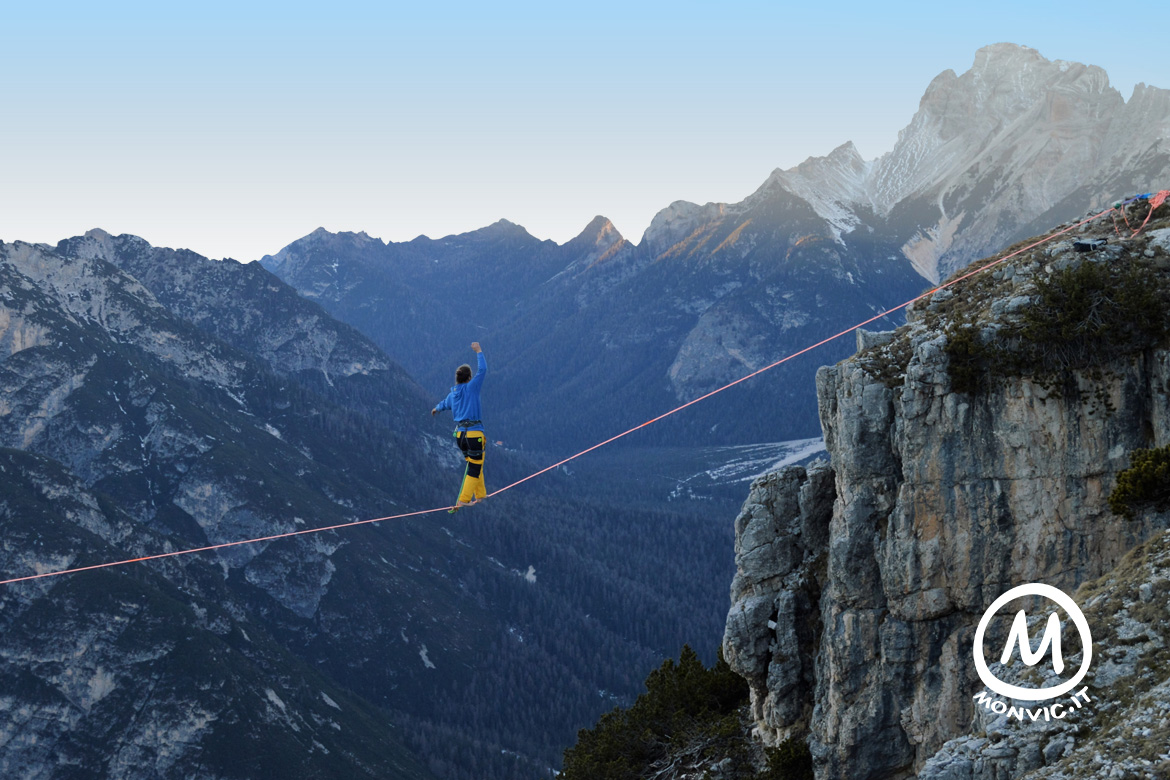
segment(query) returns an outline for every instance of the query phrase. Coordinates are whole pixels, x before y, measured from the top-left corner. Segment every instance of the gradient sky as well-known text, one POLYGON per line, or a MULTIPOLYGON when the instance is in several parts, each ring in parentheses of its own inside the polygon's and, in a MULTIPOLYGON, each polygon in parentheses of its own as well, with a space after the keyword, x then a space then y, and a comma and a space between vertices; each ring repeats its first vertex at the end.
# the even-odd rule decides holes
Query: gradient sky
POLYGON ((900 3, 608 2, 560 8, 544 3, 136 3, 45 2, 0 6, 0 239, 54 243, 93 227, 139 235, 156 245, 188 248, 215 258, 258 259, 320 226, 396 240, 457 234, 507 217, 541 238, 568 241, 597 213, 607 216, 636 243, 656 212, 675 200, 736 202, 754 191, 775 167, 789 167, 852 139, 867 160, 889 151, 932 78, 948 68, 963 73, 982 45, 1004 41, 1030 45, 1046 57, 1100 65, 1127 100, 1138 81, 1170 89, 1165 33, 1170 12, 1158 4, 1114 6, 1083 2, 900 3))

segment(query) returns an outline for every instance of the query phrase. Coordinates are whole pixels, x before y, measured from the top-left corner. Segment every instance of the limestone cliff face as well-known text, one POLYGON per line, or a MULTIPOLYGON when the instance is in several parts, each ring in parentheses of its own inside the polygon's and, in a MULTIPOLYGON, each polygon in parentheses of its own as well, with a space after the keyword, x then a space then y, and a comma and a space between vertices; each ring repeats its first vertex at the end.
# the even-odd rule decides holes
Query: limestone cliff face
MULTIPOLYGON (((1148 514, 1130 521, 1111 514, 1106 500, 1131 450, 1170 444, 1170 351, 1119 356, 1103 374, 1070 376, 1080 393, 1057 393, 1026 377, 1008 379, 977 395, 954 392, 948 372, 945 325, 960 303, 986 335, 993 335, 1029 304, 1036 280, 1064 265, 1138 256, 1153 269, 1167 261, 1159 232, 1084 259, 1067 240, 1026 254, 978 285, 938 293, 909 314, 907 327, 868 343, 855 357, 817 374, 820 416, 832 465, 789 469, 757 480, 737 524, 737 566, 724 649, 730 664, 750 681, 758 730, 768 743, 807 732, 820 779, 913 777, 945 742, 968 732, 975 714, 971 696, 980 689, 970 651, 975 624, 992 601, 1015 584, 1043 581, 1068 592, 1113 570, 1129 550, 1166 525, 1165 515, 1148 514)), ((1013 772, 957 777, 1016 777, 1013 772)))
POLYGON ((813 660, 819 635, 818 601, 822 578, 817 573, 817 565, 823 566, 834 495, 833 472, 822 459, 807 467, 793 466, 769 474, 754 482, 748 499, 736 523, 736 554, 738 570, 732 585, 733 607, 728 617, 725 654, 734 669, 749 680, 752 696, 752 715, 769 744, 777 742, 777 732, 788 732, 808 722, 815 683, 813 660))

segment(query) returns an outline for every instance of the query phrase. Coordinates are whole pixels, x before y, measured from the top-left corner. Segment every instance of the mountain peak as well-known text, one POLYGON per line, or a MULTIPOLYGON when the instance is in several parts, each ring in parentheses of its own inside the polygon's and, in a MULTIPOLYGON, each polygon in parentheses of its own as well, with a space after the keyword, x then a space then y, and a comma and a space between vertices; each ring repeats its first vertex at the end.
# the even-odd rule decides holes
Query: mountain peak
POLYGON ((130 234, 124 234, 115 236, 100 228, 93 228, 82 235, 62 240, 56 246, 57 251, 86 259, 98 259, 112 262, 120 250, 128 247, 151 248, 150 244, 143 238, 130 234))
POLYGON ((570 243, 579 239, 598 244, 604 243, 611 244, 623 238, 620 233, 608 218, 598 215, 593 218, 581 232, 570 243))
POLYGON ((801 177, 818 186, 832 183, 844 173, 850 181, 848 189, 852 190, 859 183, 851 180, 865 176, 866 164, 852 141, 847 141, 837 147, 824 157, 810 157, 792 169, 772 174, 789 179, 801 177))
POLYGON ((862 160, 861 156, 853 141, 849 140, 836 147, 827 157, 828 159, 842 161, 847 161, 862 160))
POLYGON ((658 212, 643 235, 642 244, 648 246, 651 255, 656 257, 693 231, 696 226, 714 221, 723 217, 727 209, 727 203, 708 203, 702 206, 688 201, 678 200, 658 212))
POLYGON ((958 79, 970 82, 978 93, 981 86, 994 86, 996 92, 1033 96, 1039 91, 1045 91, 1057 85, 1070 85, 1087 78, 1080 86, 1091 91, 1100 92, 1109 88, 1108 78, 1104 70, 1096 66, 1061 60, 1048 60, 1036 49, 1012 43, 998 43, 982 47, 977 51, 971 68, 958 79))
POLYGON ((507 238, 517 237, 522 238, 532 238, 531 234, 524 227, 504 218, 500 219, 484 227, 463 233, 445 237, 442 241, 455 240, 461 240, 472 238, 495 240, 502 237, 507 238))
POLYGON ((627 242, 608 218, 598 215, 591 220, 581 233, 563 245, 571 255, 580 256, 573 262, 587 266, 599 261, 607 260, 627 242))
POLYGON ((1105 151, 1106 160, 1116 155, 1121 144, 1145 147, 1139 139, 1144 133, 1114 133, 1112 129, 1126 107, 1120 93, 1110 87, 1107 74, 1099 67, 1044 58, 1037 50, 1007 42, 979 48, 971 68, 959 76, 948 70, 934 79, 924 93, 917 113, 899 135, 895 148, 875 162, 867 193, 879 213, 889 213, 898 202, 936 203, 932 218, 920 218, 921 231, 902 250, 926 278, 937 280, 945 256, 947 267, 960 266, 1011 235, 1001 224, 1000 215, 1008 210, 1012 214, 1003 224, 1026 224, 1025 210, 1033 219, 1043 213, 1057 191, 1070 194, 1083 187, 1105 151), (1053 138, 1082 140, 1054 145, 1053 138))
POLYGON ((525 238, 533 238, 526 228, 505 218, 501 218, 484 229, 490 233, 525 238))
MULTIPOLYGON (((795 196, 809 205, 840 242, 872 216, 895 219, 898 229, 911 228, 901 252, 922 275, 932 280, 1014 237, 1015 232, 1063 199, 1079 199, 1074 210, 1084 211, 1085 181, 1113 182, 1118 161, 1136 161, 1163 144, 1170 122, 1170 91, 1138 86, 1128 105, 1100 67, 1046 58, 1036 49, 1013 43, 996 43, 977 50, 972 66, 960 75, 949 69, 936 76, 925 90, 918 110, 889 152, 867 163, 851 142, 842 143, 826 156, 812 157, 788 170, 777 169, 747 201, 727 207, 732 211, 795 196)), ((656 215, 645 237, 658 252, 699 225, 722 215, 680 201, 656 215)), ((1132 187, 1152 187, 1158 173, 1148 165, 1132 187)))
POLYGON ((977 71, 995 67, 1004 67, 1029 62, 1038 63, 1049 62, 1037 50, 1026 46, 1009 42, 1000 42, 981 47, 976 51, 974 64, 972 69, 977 71))
POLYGON ((382 243, 379 239, 372 238, 364 231, 355 232, 345 231, 332 232, 323 227, 319 227, 302 238, 292 243, 295 244, 307 241, 332 244, 343 243, 357 245, 372 243, 382 243))
POLYGON ((839 240, 842 234, 851 232, 859 223, 851 209, 851 204, 866 202, 867 179, 872 166, 865 162, 852 141, 847 141, 823 157, 811 157, 789 170, 776 169, 751 199, 766 199, 772 197, 778 188, 800 198, 810 205, 817 214, 828 222, 835 238, 839 240))
MULTIPOLYGON (((968 134, 973 130, 981 135, 1014 118, 1058 90, 1094 95, 1117 93, 1110 88, 1107 74, 1100 67, 1059 60, 1050 61, 1033 48, 1010 43, 996 43, 977 50, 971 69, 959 76, 947 70, 932 81, 921 99, 919 115, 925 112, 938 123, 945 139, 968 134)), ((917 114, 906 131, 911 131, 920 118, 917 114)))

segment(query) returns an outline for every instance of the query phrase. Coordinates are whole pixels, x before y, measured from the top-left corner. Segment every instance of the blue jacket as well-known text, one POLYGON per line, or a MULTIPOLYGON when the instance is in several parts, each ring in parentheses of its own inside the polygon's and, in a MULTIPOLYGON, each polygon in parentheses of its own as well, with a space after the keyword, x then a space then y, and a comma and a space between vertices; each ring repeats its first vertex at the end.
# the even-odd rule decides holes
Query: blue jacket
MULTIPOLYGON (((448 396, 435 407, 436 411, 451 409, 456 423, 466 420, 482 420, 480 392, 487 369, 486 361, 483 352, 477 353, 478 369, 470 381, 453 386, 448 396)), ((484 431, 482 424, 477 424, 459 430, 478 431, 484 431)))

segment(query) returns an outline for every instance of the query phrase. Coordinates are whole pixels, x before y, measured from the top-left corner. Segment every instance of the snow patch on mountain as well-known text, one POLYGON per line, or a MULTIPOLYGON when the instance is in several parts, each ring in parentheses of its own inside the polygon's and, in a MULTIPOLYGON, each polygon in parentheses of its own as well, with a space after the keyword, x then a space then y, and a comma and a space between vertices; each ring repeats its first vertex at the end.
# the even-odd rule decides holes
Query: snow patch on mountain
POLYGON ((419 651, 419 655, 426 669, 435 669, 436 667, 434 663, 429 659, 427 645, 421 644, 419 651))
POLYGON ((874 163, 865 162, 853 143, 847 142, 831 152, 828 156, 811 158, 792 169, 775 171, 762 189, 765 193, 776 185, 806 201, 818 215, 830 224, 834 240, 840 243, 842 234, 850 233, 862 223, 855 212, 857 204, 873 206, 867 194, 868 183, 874 163))

